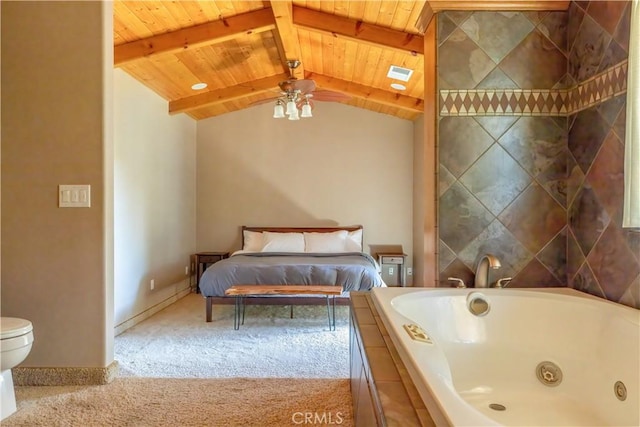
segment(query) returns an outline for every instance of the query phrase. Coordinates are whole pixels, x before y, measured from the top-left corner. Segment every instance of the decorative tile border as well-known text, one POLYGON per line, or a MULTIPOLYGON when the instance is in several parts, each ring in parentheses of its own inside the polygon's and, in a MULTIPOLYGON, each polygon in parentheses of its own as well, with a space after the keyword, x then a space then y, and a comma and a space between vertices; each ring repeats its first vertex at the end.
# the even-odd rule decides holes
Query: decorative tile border
POLYGON ((558 116, 562 117, 574 114, 606 100, 626 92, 627 80, 627 60, 616 65, 570 89, 504 89, 440 90, 440 116, 446 116, 558 116))
POLYGON ((627 88, 627 81, 628 59, 618 64, 591 78, 579 84, 571 90, 568 108, 569 114, 573 114, 605 101, 616 96, 626 92, 627 88))

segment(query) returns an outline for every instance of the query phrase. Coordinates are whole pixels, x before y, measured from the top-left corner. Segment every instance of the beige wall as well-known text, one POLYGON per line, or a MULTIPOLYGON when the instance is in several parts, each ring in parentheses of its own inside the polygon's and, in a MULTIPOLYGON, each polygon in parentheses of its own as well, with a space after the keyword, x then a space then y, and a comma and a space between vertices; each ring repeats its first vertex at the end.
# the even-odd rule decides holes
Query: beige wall
POLYGON ((114 298, 116 326, 170 298, 189 287, 189 281, 184 268, 190 264, 190 256, 195 250, 195 167, 196 121, 185 115, 168 116, 166 101, 121 70, 115 69, 114 82, 115 206, 114 217, 115 239, 115 269, 114 298), (150 279, 155 281, 154 291, 150 290, 150 279))
POLYGON ((111 189, 109 160, 112 141, 108 140, 112 116, 108 102, 112 69, 112 13, 109 5, 98 2, 3 2, 1 28, 2 106, 2 260, 1 307, 3 316, 22 317, 33 321, 35 340, 32 351, 23 366, 63 367, 106 367, 113 359, 113 318, 110 243, 111 189), (91 208, 57 208, 58 184, 90 184, 92 201, 91 208))
POLYGON ((197 151, 197 250, 234 250, 240 247, 240 225, 300 226, 363 224, 366 250, 369 245, 402 245, 410 265, 412 258, 413 134, 415 125, 411 122, 341 104, 317 103, 313 118, 294 122, 272 119, 273 107, 269 104, 255 107, 198 122, 197 151))

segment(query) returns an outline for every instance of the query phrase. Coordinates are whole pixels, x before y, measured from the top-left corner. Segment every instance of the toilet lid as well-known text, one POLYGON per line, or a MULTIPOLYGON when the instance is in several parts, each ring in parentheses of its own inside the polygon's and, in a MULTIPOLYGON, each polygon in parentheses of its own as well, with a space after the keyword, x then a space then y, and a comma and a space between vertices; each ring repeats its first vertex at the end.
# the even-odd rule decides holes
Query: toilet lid
POLYGON ((1 332, 0 339, 10 338, 26 334, 32 331, 33 327, 31 322, 25 319, 10 317, 1 317, 0 320, 1 332))

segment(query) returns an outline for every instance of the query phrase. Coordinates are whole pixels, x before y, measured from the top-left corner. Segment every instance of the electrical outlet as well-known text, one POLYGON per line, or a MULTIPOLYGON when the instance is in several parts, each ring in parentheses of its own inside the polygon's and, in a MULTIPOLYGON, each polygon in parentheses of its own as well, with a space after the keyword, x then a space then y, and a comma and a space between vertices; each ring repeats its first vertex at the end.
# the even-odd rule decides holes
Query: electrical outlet
POLYGON ((411 267, 407 267, 407 275, 410 276, 411 276, 413 271, 411 267))
POLYGON ((185 266, 185 275, 189 275, 189 266, 185 266))
POLYGON ((393 275, 394 273, 394 269, 393 267, 389 267, 388 269, 388 273, 389 275, 393 275))
POLYGON ((152 279, 150 281, 150 290, 154 290, 155 286, 155 281, 156 280, 152 279))

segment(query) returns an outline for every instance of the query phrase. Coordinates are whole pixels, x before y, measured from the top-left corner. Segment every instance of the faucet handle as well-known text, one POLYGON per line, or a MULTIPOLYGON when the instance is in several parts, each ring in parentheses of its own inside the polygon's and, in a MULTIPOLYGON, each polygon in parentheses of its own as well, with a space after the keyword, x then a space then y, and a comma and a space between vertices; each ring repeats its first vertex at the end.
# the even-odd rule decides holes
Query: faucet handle
POLYGON ((466 288, 466 286, 463 280, 459 278, 453 277, 448 277, 447 280, 452 282, 456 282, 458 284, 454 287, 459 288, 466 288))
POLYGON ((506 277, 498 280, 495 285, 496 288, 502 288, 507 287, 509 283, 512 279, 512 277, 506 277))

